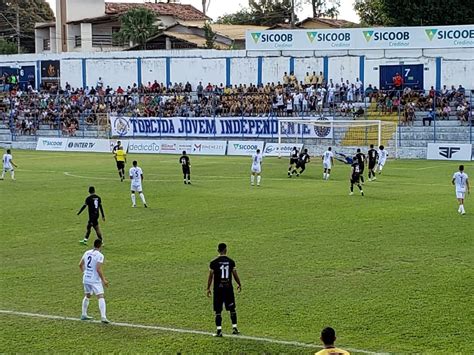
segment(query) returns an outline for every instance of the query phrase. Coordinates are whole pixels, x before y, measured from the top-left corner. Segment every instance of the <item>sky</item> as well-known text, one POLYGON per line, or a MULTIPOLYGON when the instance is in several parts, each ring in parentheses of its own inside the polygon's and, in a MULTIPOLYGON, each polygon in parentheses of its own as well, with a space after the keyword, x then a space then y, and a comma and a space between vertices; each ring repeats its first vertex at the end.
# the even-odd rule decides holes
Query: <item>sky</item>
MULTIPOLYGON (((238 11, 239 9, 248 5, 248 0, 211 0, 208 15, 215 20, 218 17, 222 15, 238 11)), ((359 20, 357 15, 353 9, 353 4, 355 0, 340 0, 341 6, 339 10, 340 14, 338 18, 356 22, 359 20)), ((302 10, 304 11, 297 13, 300 20, 311 16, 310 6, 308 5, 302 10)), ((202 6, 202 0, 181 0, 181 3, 186 4, 191 4, 200 10, 202 6)), ((139 3, 144 1, 142 0, 114 0, 117 2, 132 2, 139 3)), ((55 0, 47 0, 47 1, 55 11, 55 0)))

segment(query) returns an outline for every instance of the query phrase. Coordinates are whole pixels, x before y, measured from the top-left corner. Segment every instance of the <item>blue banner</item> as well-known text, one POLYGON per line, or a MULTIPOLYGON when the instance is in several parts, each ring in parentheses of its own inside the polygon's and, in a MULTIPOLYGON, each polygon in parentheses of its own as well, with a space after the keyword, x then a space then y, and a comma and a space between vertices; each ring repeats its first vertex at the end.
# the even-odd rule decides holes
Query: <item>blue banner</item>
MULTIPOLYGON (((245 117, 212 118, 208 117, 192 118, 177 117, 173 118, 139 117, 118 117, 110 116, 112 135, 116 137, 174 137, 223 138, 228 137, 251 138, 278 138, 278 130, 279 120, 275 118, 245 117)), ((333 138, 333 131, 329 121, 326 117, 317 119, 323 121, 328 120, 328 126, 317 126, 310 124, 300 124, 283 122, 281 128, 282 136, 294 138, 333 138)))

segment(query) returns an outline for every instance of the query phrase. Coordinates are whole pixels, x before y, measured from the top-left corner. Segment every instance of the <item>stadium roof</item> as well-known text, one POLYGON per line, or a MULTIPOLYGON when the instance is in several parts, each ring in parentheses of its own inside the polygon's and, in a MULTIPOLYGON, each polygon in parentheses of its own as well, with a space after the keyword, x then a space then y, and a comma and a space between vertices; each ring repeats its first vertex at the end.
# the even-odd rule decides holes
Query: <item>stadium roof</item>
POLYGON ((149 9, 162 16, 172 16, 178 19, 186 21, 204 21, 210 19, 206 15, 191 5, 180 4, 176 3, 129 3, 109 2, 105 2, 105 15, 119 15, 131 9, 144 7, 149 9))

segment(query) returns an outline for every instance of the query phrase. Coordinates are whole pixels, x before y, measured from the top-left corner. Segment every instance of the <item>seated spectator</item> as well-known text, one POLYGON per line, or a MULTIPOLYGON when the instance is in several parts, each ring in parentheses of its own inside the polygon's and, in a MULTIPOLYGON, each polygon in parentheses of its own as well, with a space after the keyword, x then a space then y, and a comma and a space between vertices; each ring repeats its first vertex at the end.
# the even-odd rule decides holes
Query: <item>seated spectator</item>
POLYGON ((449 120, 449 117, 451 112, 451 108, 449 104, 445 104, 443 108, 442 109, 442 114, 443 120, 445 119, 449 120))
POLYGON ((339 348, 335 348, 336 334, 334 329, 330 327, 327 327, 322 330, 321 334, 320 339, 324 346, 324 349, 321 350, 314 355, 349 355, 351 354, 347 351, 339 348))
POLYGON ((285 72, 282 80, 283 82, 283 86, 285 87, 289 85, 290 83, 290 78, 287 73, 288 72, 285 72))
POLYGON ((425 126, 425 124, 428 120, 429 126, 431 126, 431 122, 435 119, 435 111, 434 113, 433 109, 430 109, 428 113, 423 119, 423 126, 425 126))

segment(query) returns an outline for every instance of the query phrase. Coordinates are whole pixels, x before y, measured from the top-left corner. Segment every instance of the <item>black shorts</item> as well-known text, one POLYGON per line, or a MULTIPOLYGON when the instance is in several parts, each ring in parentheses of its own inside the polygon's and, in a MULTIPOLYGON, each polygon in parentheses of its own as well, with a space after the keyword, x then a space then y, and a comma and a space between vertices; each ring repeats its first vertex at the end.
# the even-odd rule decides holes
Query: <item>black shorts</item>
POLYGON ((360 183, 360 175, 352 175, 351 178, 351 184, 356 184, 360 183))
POLYGON ((99 221, 98 218, 90 218, 88 222, 88 227, 94 227, 94 228, 98 226, 99 225, 99 221))
POLYGON ((116 163, 118 171, 119 170, 121 170, 125 168, 125 162, 121 161, 117 161, 116 163))
POLYGON ((298 168, 305 169, 305 165, 306 163, 299 161, 296 163, 296 167, 298 168))
POLYGON ((190 174, 190 167, 188 166, 182 166, 182 168, 183 174, 188 175, 190 174))
POLYGON ((298 163, 298 159, 296 158, 290 158, 290 165, 297 164, 298 163))
POLYGON ((235 299, 234 292, 232 287, 227 287, 225 288, 215 288, 214 291, 213 302, 213 306, 215 313, 221 313, 223 309, 224 304, 227 311, 234 311, 236 306, 235 303, 235 299))
POLYGON ((374 169, 376 165, 376 161, 369 161, 368 165, 368 169, 371 170, 373 170, 374 169))
POLYGON ((365 167, 362 163, 359 167, 360 169, 360 175, 363 175, 365 167))

